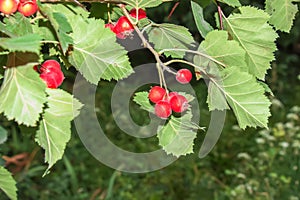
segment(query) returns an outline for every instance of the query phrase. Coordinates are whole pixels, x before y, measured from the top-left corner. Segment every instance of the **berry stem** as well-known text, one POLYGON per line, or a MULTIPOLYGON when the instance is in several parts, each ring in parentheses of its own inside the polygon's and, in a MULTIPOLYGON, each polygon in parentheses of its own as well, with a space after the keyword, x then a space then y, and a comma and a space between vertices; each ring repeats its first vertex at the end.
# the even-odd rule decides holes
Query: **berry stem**
POLYGON ((164 49, 160 51, 159 54, 161 54, 165 52, 176 51, 183 51, 189 53, 195 54, 206 58, 225 68, 226 66, 225 64, 221 62, 206 54, 202 53, 198 51, 183 49, 164 49))
POLYGON ((137 26, 132 20, 124 4, 118 4, 119 8, 120 7, 124 14, 128 19, 133 26, 135 30, 139 37, 142 41, 143 46, 149 50, 154 56, 157 63, 156 65, 158 72, 161 86, 165 86, 164 87, 167 91, 167 86, 163 73, 165 71, 167 71, 171 73, 175 73, 160 60, 160 55, 150 44, 144 36, 137 26))

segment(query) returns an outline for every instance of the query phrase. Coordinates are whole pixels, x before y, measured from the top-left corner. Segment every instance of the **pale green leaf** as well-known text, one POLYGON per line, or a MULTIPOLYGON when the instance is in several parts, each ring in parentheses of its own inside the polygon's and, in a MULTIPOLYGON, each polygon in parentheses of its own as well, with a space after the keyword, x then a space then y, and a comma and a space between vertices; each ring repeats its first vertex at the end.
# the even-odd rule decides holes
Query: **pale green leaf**
MULTIPOLYGON (((47 17, 55 31, 61 47, 63 52, 65 53, 68 49, 69 46, 73 44, 73 38, 69 35, 72 31, 72 28, 68 20, 64 14, 60 11, 61 12, 56 12, 53 10, 51 5, 47 4, 48 5, 43 5, 40 9, 47 17)), ((75 12, 74 15, 75 17, 75 12)))
POLYGON ((0 80, 4 77, 2 76, 4 75, 0 74, 0 80))
POLYGON ((4 17, 4 22, 6 25, 7 30, 8 30, 16 36, 23 36, 28 34, 33 33, 32 25, 30 22, 30 18, 28 18, 22 15, 22 14, 18 12, 13 15, 9 17, 5 18, 4 17), (17 23, 17 27, 16 25, 17 23))
POLYGON ((293 20, 295 19, 296 14, 298 11, 298 6, 292 3, 294 1, 292 0, 274 0, 268 3, 272 5, 268 5, 272 8, 271 17, 269 21, 277 30, 279 30, 289 33, 293 24, 293 20))
POLYGON ((0 144, 4 144, 2 143, 6 142, 7 138, 7 133, 6 129, 4 129, 1 125, 0 127, 0 144))
POLYGON ((149 112, 155 113, 154 112, 154 107, 150 102, 148 96, 149 93, 147 92, 139 92, 135 94, 133 101, 137 103, 137 104, 141 106, 141 108, 149 112))
MULTIPOLYGON (((254 77, 246 72, 242 72, 236 67, 228 67, 221 72, 222 80, 218 81, 211 79, 209 87, 213 87, 209 94, 212 98, 216 97, 216 99, 221 92, 224 95, 228 103, 232 109, 238 121, 240 127, 244 130, 247 126, 252 127, 267 127, 268 122, 268 118, 270 115, 270 108, 271 103, 268 98, 264 95, 265 89, 258 83, 254 77), (214 92, 217 91, 217 94, 214 92)), ((212 105, 212 107, 221 107, 216 105, 212 105)))
POLYGON ((159 5, 164 1, 161 0, 120 0, 124 3, 133 7, 138 8, 144 8, 155 7, 159 5))
MULTIPOLYGON (((154 44, 154 48, 158 51, 165 49, 189 49, 192 47, 192 43, 194 43, 194 40, 190 32, 185 27, 173 24, 169 24, 165 23, 167 24, 156 24, 146 29, 146 31, 149 36, 149 41, 154 44)), ((170 55, 174 57, 183 58, 186 52, 182 51, 169 51, 165 53, 168 57, 170 55)))
POLYGON ((12 200, 17 200, 17 191, 16 182, 13 178, 9 171, 7 171, 4 167, 0 166, 0 189, 4 191, 7 196, 12 200))
POLYGON ((36 140, 41 147, 45 150, 45 161, 49 164, 46 173, 56 162, 62 158, 66 145, 70 138, 71 134, 71 126, 70 122, 79 114, 79 111, 82 106, 82 104, 76 99, 74 97, 63 90, 59 89, 47 89, 48 99, 48 107, 43 115, 39 128, 36 135, 36 140))
POLYGON ((34 63, 29 63, 29 64, 15 68, 10 68, 6 69, 3 83, 1 87, 0 94, 0 113, 4 112, 4 115, 10 120, 14 119, 19 124, 24 124, 28 126, 35 126, 39 118, 42 111, 43 105, 46 100, 45 89, 46 89, 46 85, 39 76, 37 72, 33 70, 34 63))
POLYGON ((177 157, 181 156, 182 155, 186 155, 193 152, 194 139, 196 138, 198 127, 192 123, 192 115, 190 109, 189 111, 179 118, 172 116, 167 124, 159 127, 158 132, 159 145, 163 147, 163 149, 167 154, 171 154, 177 157))
POLYGON ((248 72, 247 67, 245 60, 245 52, 243 48, 239 46, 239 43, 233 40, 228 40, 228 34, 226 31, 222 31, 214 30, 208 34, 203 42, 201 43, 198 51, 203 52, 207 54, 212 58, 218 61, 224 65, 225 66, 234 66, 232 65, 238 66, 244 70, 248 72))
POLYGON ((233 7, 237 7, 241 6, 240 2, 238 1, 240 0, 218 0, 218 1, 229 5, 233 7))
POLYGON ((191 1, 191 5, 194 18, 196 25, 199 31, 199 32, 204 39, 208 33, 213 30, 213 27, 206 21, 205 21, 204 17, 203 8, 195 2, 191 1))
POLYGON ((233 39, 239 42, 240 46, 245 50, 246 54, 246 61, 249 74, 250 73, 259 79, 264 80, 266 72, 270 67, 270 62, 274 60, 274 53, 277 49, 276 46, 275 41, 278 35, 276 33, 270 25, 268 25, 269 15, 265 12, 256 8, 252 7, 239 7, 240 13, 233 14, 226 18, 225 19, 225 24, 229 33, 233 39))
POLYGON ((84 19, 79 16, 75 16, 71 22, 72 27, 74 31, 72 35, 74 39, 73 51, 70 57, 70 63, 75 66, 75 68, 79 70, 88 81, 96 85, 100 79, 110 80, 113 79, 117 80, 125 78, 129 76, 133 71, 128 58, 127 53, 120 45, 116 43, 116 38, 115 34, 108 29, 104 27, 104 23, 102 20, 88 19, 84 19))
POLYGON ((23 36, 11 38, 0 38, 0 46, 11 51, 27 52, 31 52, 36 53, 38 54, 40 50, 40 46, 41 38, 39 35, 35 34, 28 34, 23 36))

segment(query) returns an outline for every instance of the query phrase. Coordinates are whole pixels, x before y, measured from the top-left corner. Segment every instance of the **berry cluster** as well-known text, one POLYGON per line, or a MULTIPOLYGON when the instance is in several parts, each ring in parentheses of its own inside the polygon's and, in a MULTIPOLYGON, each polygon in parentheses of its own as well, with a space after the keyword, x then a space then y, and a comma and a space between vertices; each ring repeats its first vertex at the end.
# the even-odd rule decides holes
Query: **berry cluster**
MULTIPOLYGON (((105 24, 105 28, 109 28, 115 33, 118 38, 123 39, 124 39, 131 35, 134 29, 133 25, 132 25, 129 20, 126 16, 122 16, 116 21, 118 22, 105 24)), ((132 9, 129 14, 131 17, 136 18, 139 20, 140 20, 147 17, 146 14, 146 12, 142 9, 137 9, 139 10, 133 9, 132 9)))
MULTIPOLYGON (((151 88, 149 92, 148 97, 151 102, 155 103, 155 115, 163 119, 167 119, 172 113, 172 111, 176 112, 177 113, 181 113, 187 110, 189 106, 188 101, 185 96, 181 95, 176 92, 170 92, 170 93, 163 88, 159 86, 155 86, 151 88)), ((180 69, 176 74, 176 79, 179 83, 184 84, 186 84, 190 82, 192 78, 192 73, 187 69, 180 69)))
POLYGON ((38 6, 36 0, 0 0, 0 11, 1 13, 9 15, 15 13, 17 10, 26 17, 30 16, 36 13, 38 9, 38 6))
POLYGON ((65 77, 64 76, 63 72, 61 71, 61 67, 59 63, 55 60, 46 60, 39 69, 38 66, 34 66, 34 70, 36 70, 39 74, 40 72, 40 78, 46 83, 48 88, 56 89, 57 88, 61 85, 65 77))
POLYGON ((184 96, 179 94, 176 92, 172 92, 168 93, 165 89, 159 86, 155 86, 151 88, 149 92, 148 97, 151 102, 155 103, 155 114, 159 117, 163 119, 165 119, 169 117, 172 113, 172 111, 176 112, 177 113, 181 113, 187 110, 189 106, 188 101, 184 96))

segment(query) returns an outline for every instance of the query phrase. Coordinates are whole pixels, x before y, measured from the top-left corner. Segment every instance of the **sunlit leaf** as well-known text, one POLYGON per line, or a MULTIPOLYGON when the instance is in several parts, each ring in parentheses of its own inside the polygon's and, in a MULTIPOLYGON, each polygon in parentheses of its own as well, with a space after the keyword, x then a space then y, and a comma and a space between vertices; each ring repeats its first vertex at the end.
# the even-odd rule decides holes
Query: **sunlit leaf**
POLYGON ((231 15, 225 19, 225 24, 228 31, 234 40, 236 40, 245 51, 246 53, 246 60, 248 72, 259 79, 264 80, 266 72, 270 67, 270 62, 275 60, 274 53, 277 49, 275 42, 277 35, 271 26, 267 23, 269 19, 269 15, 265 12, 256 8, 252 7, 239 7, 240 13, 236 13, 231 15))
POLYGON ((0 166, 0 189, 4 191, 7 196, 12 200, 17 200, 17 191, 16 182, 13 178, 9 171, 7 171, 4 167, 0 166))
POLYGON ((35 126, 39 118, 42 111, 43 105, 46 100, 45 89, 46 89, 46 85, 39 76, 37 72, 32 69, 34 64, 30 63, 29 64, 15 68, 10 68, 6 69, 4 77, 4 81, 1 87, 0 94, 0 113, 4 112, 4 115, 10 120, 14 120, 20 124, 23 124, 29 126, 35 126))
POLYGON ((72 27, 74 32, 72 34, 74 41, 73 51, 70 57, 70 62, 79 70, 88 81, 96 85, 100 79, 110 80, 113 79, 117 80, 128 77, 133 71, 127 56, 127 52, 120 45, 116 43, 116 38, 115 34, 108 29, 104 27, 104 23, 102 20, 88 19, 84 19, 79 16, 75 16, 71 22, 72 27))
POLYGON ((71 136, 71 126, 70 122, 79 114, 79 109, 83 106, 80 102, 71 95, 64 91, 59 89, 47 89, 48 99, 48 107, 42 117, 39 128, 36 135, 36 140, 41 147, 45 150, 45 160, 48 164, 48 168, 44 175, 45 175, 50 168, 63 157, 65 147, 71 136))

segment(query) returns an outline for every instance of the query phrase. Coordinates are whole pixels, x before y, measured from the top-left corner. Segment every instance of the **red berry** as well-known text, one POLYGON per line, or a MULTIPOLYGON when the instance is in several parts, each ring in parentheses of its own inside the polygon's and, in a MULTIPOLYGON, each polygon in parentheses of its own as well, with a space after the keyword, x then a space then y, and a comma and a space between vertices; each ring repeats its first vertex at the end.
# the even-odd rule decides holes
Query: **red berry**
POLYGON ((41 66, 40 71, 42 73, 47 73, 51 71, 58 70, 60 71, 61 70, 61 66, 60 66, 59 62, 58 62, 55 60, 49 60, 45 61, 41 66))
POLYGON ((156 116, 161 117, 159 118, 165 119, 169 117, 171 115, 172 111, 170 103, 167 101, 162 100, 158 102, 157 103, 155 106, 155 112, 156 116))
MULTIPOLYGON (((138 8, 138 20, 139 20, 143 19, 147 17, 146 15, 146 11, 140 8, 139 10, 138 8)), ((136 16, 137 12, 135 8, 134 8, 129 12, 131 13, 129 13, 131 17, 136 18, 136 16)))
POLYGON ((176 74, 176 79, 179 83, 186 84, 190 82, 192 78, 192 74, 190 70, 186 69, 180 69, 176 74))
POLYGON ((170 92, 167 97, 168 98, 164 98, 168 101, 170 101, 170 99, 174 96, 179 94, 176 92, 170 92))
POLYGON ((189 105, 187 100, 183 95, 177 94, 179 95, 174 95, 170 100, 171 109, 175 112, 179 113, 183 112, 188 109, 189 105))
POLYGON ((26 17, 30 16, 36 13, 38 9, 38 4, 37 6, 36 0, 27 0, 23 1, 21 0, 18 7, 18 11, 26 17))
POLYGON ((48 88, 56 88, 60 86, 65 78, 63 72, 61 71, 61 67, 59 63, 55 60, 47 60, 41 65, 40 72, 40 78, 42 78, 45 82, 46 83, 48 88))
POLYGON ((64 76, 63 72, 59 70, 54 70, 56 71, 45 72, 40 74, 40 78, 44 80, 44 81, 47 85, 48 88, 52 88, 54 89, 59 87, 62 83, 65 77, 64 76))
POLYGON ((124 39, 133 32, 134 28, 132 24, 130 22, 126 16, 121 16, 118 21, 117 21, 113 30, 116 34, 118 38, 123 39, 124 39))
POLYGON ((17 10, 19 2, 18 0, 0 0, 0 12, 4 13, 5 14, 13 14, 17 10))
POLYGON ((156 103, 163 99, 166 93, 166 90, 164 88, 157 86, 155 86, 151 88, 149 92, 148 97, 151 102, 156 103))

